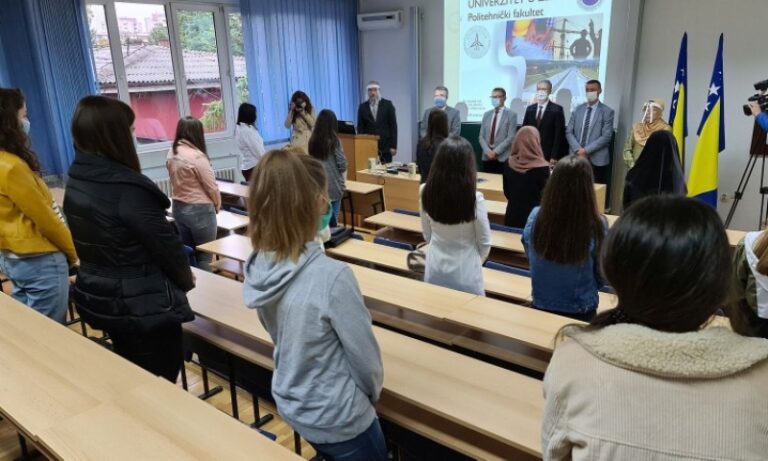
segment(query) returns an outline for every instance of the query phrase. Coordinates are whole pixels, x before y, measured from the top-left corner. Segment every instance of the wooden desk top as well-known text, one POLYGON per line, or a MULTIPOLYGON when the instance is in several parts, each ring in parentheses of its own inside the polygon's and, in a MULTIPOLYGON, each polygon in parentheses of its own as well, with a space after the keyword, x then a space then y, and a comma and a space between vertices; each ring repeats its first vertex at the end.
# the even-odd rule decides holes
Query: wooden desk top
POLYGON ((299 459, 288 450, 260 436, 238 422, 172 384, 152 375, 88 339, 22 305, 4 294, 0 294, 0 410, 37 445, 61 459, 213 459, 226 452, 225 458, 244 459, 252 457, 254 453, 269 453, 277 459, 299 459))
POLYGON ((63 188, 58 187, 49 188, 54 200, 56 201, 58 205, 63 207, 64 200, 65 194, 65 189, 63 188))
POLYGON ((489 215, 505 216, 507 203, 506 202, 491 200, 485 200, 485 204, 489 215))
MULTIPOLYGON (((365 219, 366 223, 382 226, 386 226, 415 233, 422 234, 421 221, 419 217, 388 211, 383 212, 365 219)), ((519 253, 524 253, 524 248, 522 243, 520 234, 491 230, 491 243, 494 248, 519 253)))
POLYGON ((484 297, 477 297, 458 310, 448 315, 445 319, 478 330, 485 331, 509 338, 513 338, 515 341, 546 352, 552 352, 554 344, 554 337, 561 327, 568 324, 580 322, 561 316, 484 297))
POLYGON ((232 234, 217 240, 200 245, 195 248, 199 251, 204 252, 232 259, 241 262, 245 262, 252 252, 252 247, 249 238, 242 235, 232 234))
POLYGON ((365 195, 376 192, 383 190, 383 186, 360 182, 356 181, 348 180, 345 183, 347 191, 353 194, 365 195))
MULTIPOLYGON (((495 439, 540 457, 540 428, 543 415, 543 398, 541 382, 515 373, 375 326, 374 332, 380 345, 385 369, 384 392, 409 402, 431 413, 440 415, 463 426, 468 426, 495 439)), ((197 279, 197 287, 189 293, 190 304, 196 313, 255 340, 271 345, 271 341, 261 325, 256 314, 242 305, 242 283, 193 269, 197 279)))
POLYGON ((237 183, 232 183, 224 181, 217 180, 217 184, 219 188, 220 193, 228 195, 231 195, 243 198, 248 198, 248 186, 237 183))
POLYGON ((217 214, 217 227, 230 232, 247 227, 249 223, 249 217, 241 215, 224 210, 220 210, 217 214))

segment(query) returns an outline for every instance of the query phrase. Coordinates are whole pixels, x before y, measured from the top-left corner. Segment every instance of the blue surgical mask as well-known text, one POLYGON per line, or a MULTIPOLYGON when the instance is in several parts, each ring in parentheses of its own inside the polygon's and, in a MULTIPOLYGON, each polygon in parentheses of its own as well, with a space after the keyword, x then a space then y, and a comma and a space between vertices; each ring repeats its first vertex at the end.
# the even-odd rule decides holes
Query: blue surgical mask
POLYGON ((333 208, 329 202, 326 212, 322 215, 320 217, 318 231, 322 230, 329 226, 329 224, 331 220, 333 212, 333 208))
POLYGON ((447 97, 437 96, 435 97, 434 98, 434 105, 439 108, 441 108, 445 107, 447 102, 447 97))
POLYGON ((22 128, 25 133, 25 134, 29 135, 31 127, 31 124, 28 118, 24 118, 22 121, 22 128))
POLYGON ((538 91, 536 94, 536 98, 538 103, 543 104, 548 101, 549 97, 549 94, 545 91, 538 91))
POLYGON ((501 98, 492 97, 491 99, 491 103, 493 108, 497 108, 500 107, 501 103, 501 98))

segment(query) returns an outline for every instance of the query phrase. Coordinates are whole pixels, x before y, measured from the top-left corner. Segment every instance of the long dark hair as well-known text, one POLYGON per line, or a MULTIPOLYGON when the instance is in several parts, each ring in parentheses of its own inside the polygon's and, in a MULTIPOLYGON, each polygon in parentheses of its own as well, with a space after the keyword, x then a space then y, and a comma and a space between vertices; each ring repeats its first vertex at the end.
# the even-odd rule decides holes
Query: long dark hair
POLYGON ((140 173, 141 169, 135 146, 131 128, 135 120, 135 115, 132 109, 126 104, 118 100, 101 96, 87 96, 80 100, 73 116, 71 128, 75 146, 80 151, 108 158, 140 173))
POLYGON ((248 103, 242 103, 239 107, 238 111, 237 124, 243 123, 247 125, 254 126, 256 122, 257 116, 257 109, 255 105, 248 103))
POLYGON ((338 128, 338 123, 337 118, 334 112, 328 109, 323 109, 318 116, 308 144, 309 155, 322 161, 330 156, 340 141, 337 134, 338 128))
POLYGON ((36 155, 30 148, 30 139, 19 124, 18 115, 19 111, 24 107, 25 101, 23 94, 19 89, 10 89, 0 88, 0 150, 8 152, 21 158, 29 167, 33 171, 40 174, 41 170, 40 164, 36 155))
POLYGON ((182 118, 178 121, 176 129, 176 135, 172 146, 172 150, 175 156, 177 153, 177 148, 182 141, 185 141, 204 153, 207 158, 207 150, 205 140, 203 123, 201 121, 193 117, 187 117, 182 118))
POLYGON ((443 224, 456 224, 475 221, 476 212, 475 210, 476 202, 477 172, 473 148, 467 140, 457 136, 452 136, 445 139, 440 145, 431 166, 430 171, 421 196, 424 211, 434 220, 443 224))
POLYGON ((689 332, 697 330, 724 305, 730 289, 732 269, 729 244, 721 219, 711 207, 699 201, 682 197, 661 195, 645 198, 630 207, 612 227, 606 239, 602 254, 603 272, 618 296, 617 308, 601 313, 592 320, 589 329, 596 329, 616 323, 636 323, 665 332, 689 332))
POLYGON ((605 231, 605 225, 597 210, 592 170, 588 161, 574 155, 569 155, 558 162, 544 189, 539 213, 534 224, 532 239, 534 251, 546 260, 563 264, 579 264, 589 256, 591 242, 595 241, 595 251, 599 250, 605 231))
MULTIPOLYGON (((307 94, 300 90, 294 92, 291 98, 290 102, 294 103, 296 107, 300 107, 302 102, 306 102, 306 106, 303 109, 305 113, 311 113, 313 109, 310 99, 307 94)), ((294 111, 293 118, 292 122, 295 122, 298 115, 298 111, 294 111)))
POLYGON ((428 117, 427 129, 425 137, 420 140, 422 148, 427 150, 431 148, 435 142, 439 142, 448 137, 449 131, 447 114, 442 110, 432 110, 428 117))

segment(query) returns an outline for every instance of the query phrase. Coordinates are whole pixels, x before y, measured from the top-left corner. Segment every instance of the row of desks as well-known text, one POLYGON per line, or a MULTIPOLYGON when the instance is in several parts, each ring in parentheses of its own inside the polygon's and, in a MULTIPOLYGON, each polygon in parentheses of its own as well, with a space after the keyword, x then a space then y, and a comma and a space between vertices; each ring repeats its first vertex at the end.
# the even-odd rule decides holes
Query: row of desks
MULTIPOLYGON (((541 382, 442 348, 374 326, 374 333, 380 346, 384 365, 384 388, 377 410, 381 416, 418 433, 470 456, 485 459, 524 459, 541 457, 540 434, 544 403, 541 382)), ((272 346, 271 339, 259 321, 255 312, 244 307, 242 300, 242 286, 239 282, 196 270, 197 287, 189 293, 190 304, 196 313, 221 327, 267 346, 272 346)))
POLYGON ((161 459, 198 460, 221 459, 300 459, 291 452, 174 385, 143 370, 90 340, 43 316, 5 295, 0 293, 0 413, 10 421, 49 459, 109 460, 161 459))

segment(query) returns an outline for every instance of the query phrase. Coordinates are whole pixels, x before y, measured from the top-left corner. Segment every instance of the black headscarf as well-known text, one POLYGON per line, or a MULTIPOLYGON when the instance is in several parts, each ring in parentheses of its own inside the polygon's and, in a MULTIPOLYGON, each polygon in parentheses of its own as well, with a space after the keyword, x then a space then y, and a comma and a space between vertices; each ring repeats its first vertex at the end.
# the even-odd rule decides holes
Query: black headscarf
POLYGON ((646 196, 662 194, 687 195, 687 190, 680 161, 679 152, 676 139, 670 131, 662 130, 654 133, 649 137, 635 165, 627 174, 624 191, 624 205, 625 209, 638 200, 646 196))

